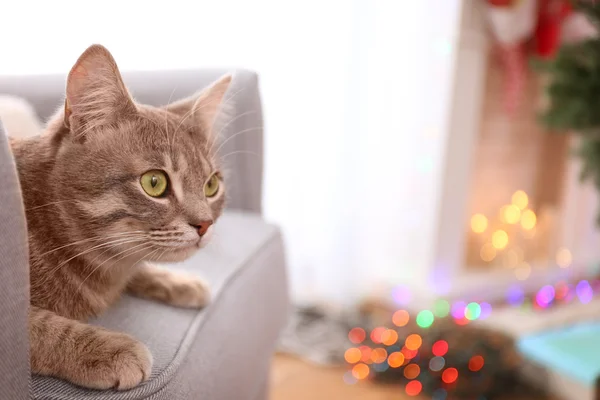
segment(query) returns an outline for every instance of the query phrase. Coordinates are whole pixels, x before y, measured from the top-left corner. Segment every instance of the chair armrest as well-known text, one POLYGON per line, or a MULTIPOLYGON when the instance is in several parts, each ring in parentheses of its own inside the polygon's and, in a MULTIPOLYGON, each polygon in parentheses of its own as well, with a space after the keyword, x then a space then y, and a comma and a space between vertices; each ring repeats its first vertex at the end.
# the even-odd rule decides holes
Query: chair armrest
POLYGON ((0 397, 9 399, 29 399, 29 344, 28 323, 29 297, 29 274, 27 232, 20 187, 13 158, 9 146, 7 138, 4 132, 0 120, 0 356, 0 397))
MULTIPOLYGON (((225 98, 229 107, 231 120, 224 122, 220 136, 222 145, 219 152, 225 159, 228 208, 260 213, 262 212, 263 147, 263 123, 262 108, 258 85, 257 73, 239 69, 232 71, 233 79, 225 98)), ((172 70, 170 71, 145 71, 123 72, 123 79, 133 95, 139 102, 156 106, 165 105, 172 101, 189 96, 211 83, 229 71, 225 70, 172 70)), ((40 117, 45 120, 61 107, 64 100, 65 75, 41 75, 39 76, 0 76, 0 93, 22 97, 31 103, 40 117)))

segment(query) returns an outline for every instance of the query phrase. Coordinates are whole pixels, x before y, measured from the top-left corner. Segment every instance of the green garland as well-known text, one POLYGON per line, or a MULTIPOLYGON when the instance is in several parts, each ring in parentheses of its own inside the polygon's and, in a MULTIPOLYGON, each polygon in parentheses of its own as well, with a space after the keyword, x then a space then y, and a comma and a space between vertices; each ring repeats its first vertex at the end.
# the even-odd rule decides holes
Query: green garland
MULTIPOLYGON (((600 38, 590 38, 577 43, 562 45, 554 59, 549 61, 535 63, 538 69, 547 73, 551 80, 546 89, 548 100, 548 106, 541 116, 542 123, 550 130, 556 132, 573 132, 581 137, 580 143, 574 154, 582 160, 581 180, 590 179, 600 192, 600 38)), ((595 2, 581 1, 572 1, 575 9, 583 13, 600 32, 600 6, 595 2)))

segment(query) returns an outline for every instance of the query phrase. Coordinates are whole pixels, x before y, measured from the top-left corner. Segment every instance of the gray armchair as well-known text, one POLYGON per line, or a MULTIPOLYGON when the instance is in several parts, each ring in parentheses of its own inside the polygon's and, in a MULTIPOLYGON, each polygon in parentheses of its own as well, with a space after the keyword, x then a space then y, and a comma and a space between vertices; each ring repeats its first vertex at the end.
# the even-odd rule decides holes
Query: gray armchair
MULTIPOLYGON (((279 333, 285 322, 288 309, 287 287, 283 243, 277 228, 264 222, 261 217, 262 159, 262 116, 257 77, 253 72, 239 70, 234 72, 232 84, 226 97, 234 96, 234 116, 221 135, 227 141, 221 150, 230 171, 228 177, 229 207, 216 225, 213 242, 191 259, 174 267, 197 273, 211 283, 214 301, 203 311, 178 309, 154 302, 125 296, 106 313, 91 323, 131 334, 146 344, 154 356, 154 365, 150 379, 140 386, 125 392, 87 390, 58 379, 29 375, 27 317, 29 301, 27 243, 26 227, 17 176, 5 135, 0 133, 0 400, 39 399, 168 399, 258 400, 267 398, 269 367, 279 333)), ((189 95, 221 76, 225 71, 175 71, 123 73, 124 79, 136 99, 143 103, 158 105, 189 95)), ((40 117, 45 119, 61 105, 64 88, 64 76, 39 76, 35 77, 0 77, 0 93, 21 96, 33 104, 40 117)))

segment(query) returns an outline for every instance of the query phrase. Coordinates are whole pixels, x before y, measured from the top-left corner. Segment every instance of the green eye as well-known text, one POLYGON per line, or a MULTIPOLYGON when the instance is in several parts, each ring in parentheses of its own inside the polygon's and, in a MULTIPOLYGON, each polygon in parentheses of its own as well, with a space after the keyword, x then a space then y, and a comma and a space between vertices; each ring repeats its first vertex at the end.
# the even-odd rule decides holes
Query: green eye
POLYGON ((219 187, 219 179, 217 175, 218 174, 213 174, 204 186, 204 193, 207 198, 213 197, 217 194, 219 187))
POLYGON ((159 197, 163 195, 166 191, 168 184, 167 176, 163 171, 157 170, 153 170, 145 173, 141 176, 140 183, 143 189, 149 196, 154 197, 159 197))

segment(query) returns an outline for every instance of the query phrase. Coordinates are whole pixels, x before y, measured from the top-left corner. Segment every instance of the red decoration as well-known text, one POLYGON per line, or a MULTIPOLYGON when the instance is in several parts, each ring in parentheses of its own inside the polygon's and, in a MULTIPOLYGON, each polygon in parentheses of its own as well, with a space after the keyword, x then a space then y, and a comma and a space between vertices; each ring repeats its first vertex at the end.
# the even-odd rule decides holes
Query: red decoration
POLYGON ((545 58, 552 58, 560 46, 561 30, 562 22, 572 13, 572 7, 567 1, 561 0, 539 0, 540 2, 538 21, 535 34, 535 38, 536 46, 535 50, 538 56, 545 58))

